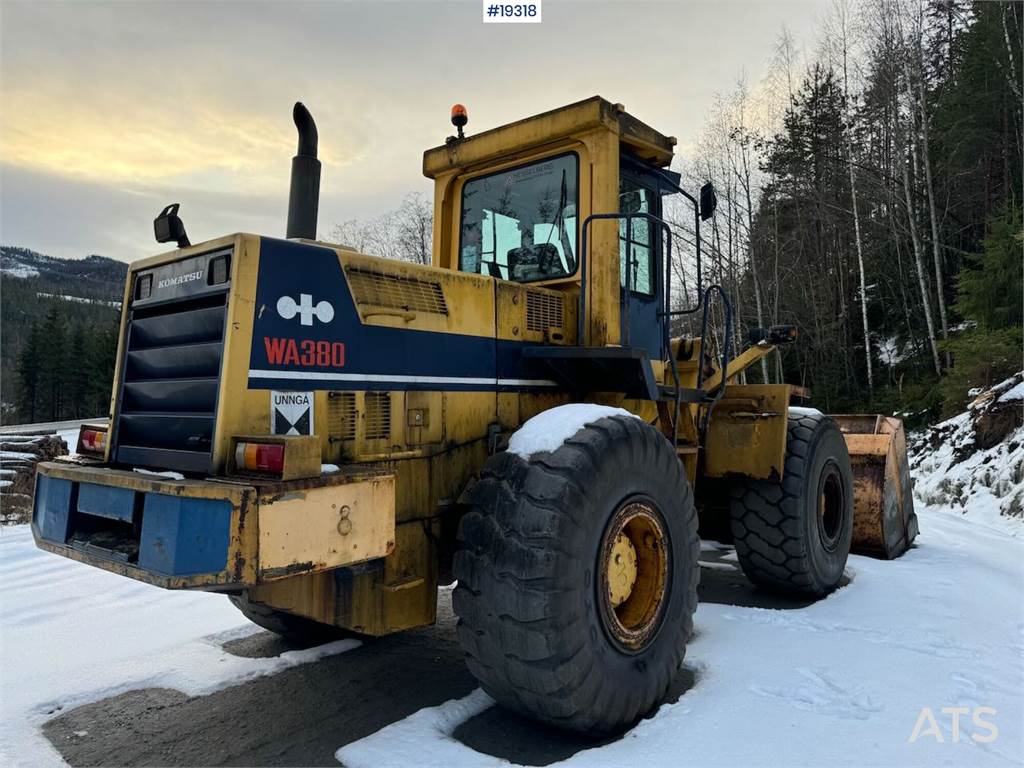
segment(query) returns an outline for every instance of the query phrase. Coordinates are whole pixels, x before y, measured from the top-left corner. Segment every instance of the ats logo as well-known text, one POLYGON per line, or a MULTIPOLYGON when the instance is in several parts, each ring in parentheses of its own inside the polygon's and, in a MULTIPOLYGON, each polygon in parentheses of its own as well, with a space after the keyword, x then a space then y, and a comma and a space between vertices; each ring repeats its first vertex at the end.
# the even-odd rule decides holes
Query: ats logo
POLYGON ((330 368, 342 368, 345 364, 345 343, 304 339, 302 340, 264 337, 264 341, 268 363, 272 365, 330 368))

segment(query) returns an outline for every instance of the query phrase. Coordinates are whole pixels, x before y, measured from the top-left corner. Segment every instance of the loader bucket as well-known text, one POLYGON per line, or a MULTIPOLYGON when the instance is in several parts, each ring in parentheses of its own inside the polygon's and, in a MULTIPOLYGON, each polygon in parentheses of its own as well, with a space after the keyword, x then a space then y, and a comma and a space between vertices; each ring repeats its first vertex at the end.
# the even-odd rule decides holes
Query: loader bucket
POLYGON ((910 476, 903 423, 897 418, 870 414, 832 415, 844 435, 852 464, 854 487, 854 519, 851 552, 887 559, 899 557, 910 547, 918 532, 918 522, 913 506, 912 483, 910 476))

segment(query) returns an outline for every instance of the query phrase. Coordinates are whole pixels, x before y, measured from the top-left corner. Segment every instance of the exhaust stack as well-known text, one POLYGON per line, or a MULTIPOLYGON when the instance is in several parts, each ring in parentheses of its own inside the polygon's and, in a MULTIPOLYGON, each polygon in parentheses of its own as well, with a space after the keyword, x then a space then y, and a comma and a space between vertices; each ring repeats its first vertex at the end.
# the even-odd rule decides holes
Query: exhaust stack
POLYGON ((297 153, 292 160, 286 238, 303 238, 316 240, 321 164, 317 157, 318 132, 312 116, 306 107, 300 102, 296 102, 293 111, 293 117, 298 133, 298 144, 297 153))

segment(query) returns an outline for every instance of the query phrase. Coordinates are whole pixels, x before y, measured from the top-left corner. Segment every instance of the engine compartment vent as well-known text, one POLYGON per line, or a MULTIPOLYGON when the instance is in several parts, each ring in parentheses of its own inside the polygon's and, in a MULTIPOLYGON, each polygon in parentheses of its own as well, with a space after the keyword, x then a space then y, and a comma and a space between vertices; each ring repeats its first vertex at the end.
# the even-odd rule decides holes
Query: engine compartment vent
POLYGON ((562 328, 564 324, 564 306, 562 293, 551 293, 534 290, 527 290, 526 294, 527 316, 527 330, 544 332, 551 328, 562 328))
POLYGON ((347 441, 355 438, 356 424, 356 405, 354 392, 329 392, 328 397, 328 433, 330 441, 347 441))
POLYGON ((367 392, 365 396, 364 431, 364 440, 383 440, 390 439, 391 433, 391 392, 367 392))
POLYGON ((357 268, 346 268, 346 276, 357 304, 419 312, 447 315, 448 311, 442 286, 437 282, 357 268))

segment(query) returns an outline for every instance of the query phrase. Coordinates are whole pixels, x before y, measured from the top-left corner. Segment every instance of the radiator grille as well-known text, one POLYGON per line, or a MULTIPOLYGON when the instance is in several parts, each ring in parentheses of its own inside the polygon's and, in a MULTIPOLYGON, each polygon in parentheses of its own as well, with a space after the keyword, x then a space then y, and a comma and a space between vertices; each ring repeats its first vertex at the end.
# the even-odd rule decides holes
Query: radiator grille
POLYGON ((357 304, 445 315, 449 314, 441 284, 437 282, 355 268, 346 269, 346 275, 357 304))
POLYGON ((328 430, 329 438, 333 440, 351 440, 355 438, 356 416, 355 392, 330 392, 328 399, 328 430))
POLYGON ((390 439, 391 431, 391 395, 387 392, 367 392, 365 398, 364 435, 366 440, 390 439))
POLYGON ((170 305, 132 314, 129 323, 123 381, 117 427, 117 462, 196 472, 210 471, 211 456, 222 348, 225 307, 223 293, 211 303, 204 301, 170 305))
POLYGON ((527 310, 527 330, 544 332, 551 328, 562 328, 564 323, 564 315, 563 298, 561 294, 552 294, 528 289, 526 296, 527 310))
POLYGON ((169 291, 166 300, 158 295, 135 296, 129 304, 122 375, 112 438, 112 456, 115 463, 199 473, 212 472, 212 455, 226 314, 227 276, 212 272, 207 266, 224 252, 219 252, 152 269, 149 284, 155 286, 160 278, 186 270, 204 277, 184 284, 180 292, 169 291))

